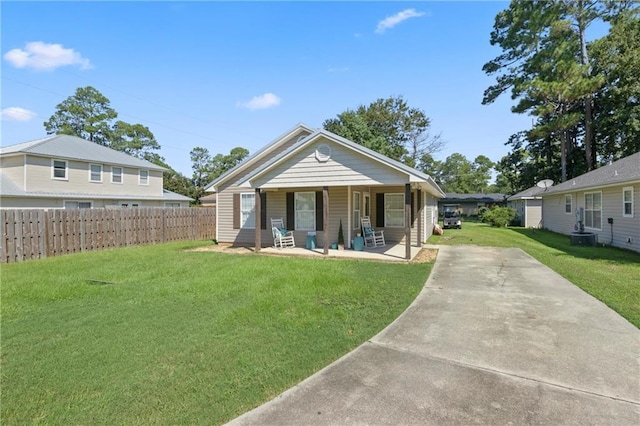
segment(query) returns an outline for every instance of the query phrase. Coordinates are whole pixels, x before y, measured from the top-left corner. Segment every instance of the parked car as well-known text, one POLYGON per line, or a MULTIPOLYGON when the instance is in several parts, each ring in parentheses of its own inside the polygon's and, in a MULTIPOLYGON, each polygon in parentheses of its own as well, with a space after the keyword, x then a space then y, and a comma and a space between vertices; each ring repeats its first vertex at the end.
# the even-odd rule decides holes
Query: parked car
POLYGON ((443 229, 452 228, 456 228, 461 229, 462 225, 461 218, 459 213, 455 211, 448 211, 444 213, 443 229))

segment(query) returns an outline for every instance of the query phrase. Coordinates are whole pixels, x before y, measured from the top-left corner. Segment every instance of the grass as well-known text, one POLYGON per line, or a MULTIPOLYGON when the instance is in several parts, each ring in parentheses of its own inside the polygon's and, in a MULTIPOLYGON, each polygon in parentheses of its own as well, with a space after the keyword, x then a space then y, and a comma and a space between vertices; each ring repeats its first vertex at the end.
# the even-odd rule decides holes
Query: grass
POLYGON ((413 301, 428 277, 432 264, 395 264, 358 261, 292 258, 183 251, 206 243, 185 242, 79 254, 2 266, 2 350, 1 359, 2 387, 1 424, 220 424, 268 400, 359 345, 390 323, 413 301))
POLYGON ((486 224, 465 221, 461 230, 446 230, 443 236, 432 236, 429 243, 451 245, 471 244, 501 247, 518 247, 558 273, 585 291, 603 302, 640 329, 640 253, 611 247, 596 247, 570 246, 568 236, 547 231, 522 228, 493 228, 486 224))

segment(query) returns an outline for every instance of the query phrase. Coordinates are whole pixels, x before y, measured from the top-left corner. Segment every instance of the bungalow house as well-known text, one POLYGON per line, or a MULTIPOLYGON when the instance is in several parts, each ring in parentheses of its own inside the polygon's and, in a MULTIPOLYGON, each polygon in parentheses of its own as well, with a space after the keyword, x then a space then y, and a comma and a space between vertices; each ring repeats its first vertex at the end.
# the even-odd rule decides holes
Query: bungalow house
POLYGON ((66 135, 54 135, 42 139, 0 148, 0 208, 15 208, 22 209, 37 208, 42 209, 122 207, 188 207, 192 199, 163 189, 163 172, 165 168, 77 137, 66 135))
POLYGON ((526 189, 507 198, 507 207, 513 208, 518 214, 517 219, 520 223, 520 226, 531 228, 540 228, 542 224, 542 198, 541 194, 549 188, 534 186, 533 187, 526 189))
POLYGON ((293 231, 296 242, 303 242, 309 233, 315 233, 317 244, 327 255, 329 245, 337 241, 340 224, 342 224, 345 245, 349 248, 351 240, 361 231, 361 217, 368 216, 376 230, 383 230, 387 243, 405 243, 408 259, 411 244, 420 245, 429 238, 437 221, 437 202, 444 194, 430 176, 330 132, 300 124, 279 137, 207 186, 206 191, 217 193, 217 241, 245 245, 255 245, 257 249, 274 244, 269 219, 282 218, 288 230, 293 231))
POLYGON ((620 247, 640 252, 640 209, 637 202, 640 197, 640 153, 636 153, 612 163, 552 187, 542 194, 543 206, 544 227, 552 231, 568 235, 580 229, 580 222, 583 226, 585 231, 595 233, 599 243, 620 247))
POLYGON ((472 216, 478 215, 478 212, 481 207, 485 207, 489 208, 495 205, 505 205, 506 195, 497 193, 484 194, 480 193, 476 193, 466 194, 447 192, 445 197, 439 200, 438 203, 439 210, 441 214, 447 210, 454 210, 460 213, 461 215, 472 216))

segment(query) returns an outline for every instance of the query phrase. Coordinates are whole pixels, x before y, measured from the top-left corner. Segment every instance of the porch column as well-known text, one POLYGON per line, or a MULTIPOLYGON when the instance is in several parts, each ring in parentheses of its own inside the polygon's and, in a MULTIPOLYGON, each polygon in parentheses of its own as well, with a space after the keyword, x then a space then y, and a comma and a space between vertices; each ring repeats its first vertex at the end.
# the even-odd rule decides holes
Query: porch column
POLYGON ((261 232, 262 228, 261 217, 261 191, 258 187, 255 190, 255 199, 254 201, 255 205, 254 209, 255 217, 255 253, 259 252, 261 248, 261 232))
POLYGON ((417 243, 420 247, 424 241, 422 240, 423 236, 423 210, 422 193, 421 189, 417 189, 416 197, 417 203, 417 211, 415 216, 418 222, 417 225, 417 243))
POLYGON ((411 216, 411 184, 407 183, 405 186, 405 259, 410 261, 411 257, 411 222, 410 224, 411 216))
POLYGON ((329 215, 329 201, 328 186, 323 186, 323 217, 324 239, 324 252, 323 250, 324 255, 328 255, 329 245, 329 221, 328 223, 329 215))

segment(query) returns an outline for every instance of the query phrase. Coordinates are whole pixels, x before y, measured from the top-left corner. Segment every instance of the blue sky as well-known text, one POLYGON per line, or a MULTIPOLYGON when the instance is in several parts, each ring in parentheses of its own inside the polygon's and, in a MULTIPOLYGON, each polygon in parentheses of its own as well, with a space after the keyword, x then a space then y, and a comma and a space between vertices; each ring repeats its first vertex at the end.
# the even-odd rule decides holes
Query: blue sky
POLYGON ((494 80, 482 73, 481 66, 500 52, 488 42, 496 13, 508 6, 507 2, 449 2, 6 2, 2 2, 1 19, 2 58, 1 103, 1 144, 5 146, 46 136, 43 124, 55 111, 55 106, 74 93, 76 88, 91 85, 107 96, 122 121, 147 125, 163 148, 160 153, 173 168, 191 177, 190 150, 197 146, 206 147, 212 155, 229 152, 233 147, 242 146, 253 152, 300 122, 316 127, 343 111, 387 97, 402 95, 410 106, 422 109, 432 121, 432 133, 440 133, 448 145, 434 157, 441 160, 458 151, 471 160, 481 154, 498 161, 509 150, 504 144, 511 134, 529 127, 532 118, 511 113, 509 95, 489 106, 481 105, 483 92, 494 80))

